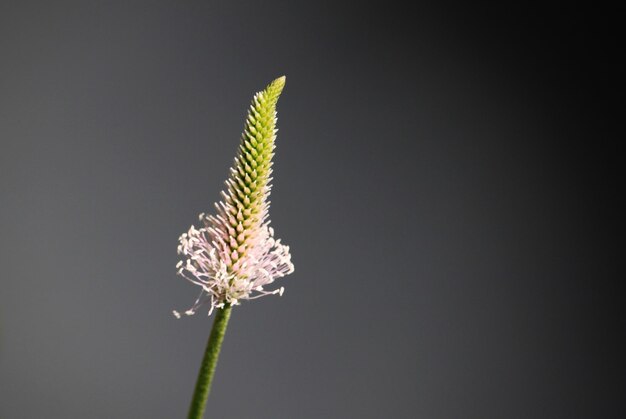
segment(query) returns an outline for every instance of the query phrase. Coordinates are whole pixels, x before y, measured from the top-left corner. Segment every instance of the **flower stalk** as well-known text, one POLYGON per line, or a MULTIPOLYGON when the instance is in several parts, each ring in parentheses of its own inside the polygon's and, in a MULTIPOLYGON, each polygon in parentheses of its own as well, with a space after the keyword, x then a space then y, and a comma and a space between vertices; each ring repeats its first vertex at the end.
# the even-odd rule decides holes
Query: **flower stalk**
POLYGON ((217 310, 212 329, 207 344, 197 380, 188 416, 188 419, 202 419, 205 411, 207 401, 221 348, 224 337, 231 313, 232 307, 228 306, 217 310))

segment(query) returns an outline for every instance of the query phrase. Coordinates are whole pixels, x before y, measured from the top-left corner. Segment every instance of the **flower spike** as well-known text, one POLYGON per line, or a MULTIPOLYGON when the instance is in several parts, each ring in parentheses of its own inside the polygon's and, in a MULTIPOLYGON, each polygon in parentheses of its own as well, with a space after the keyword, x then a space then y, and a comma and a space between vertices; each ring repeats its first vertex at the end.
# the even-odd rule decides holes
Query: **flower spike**
MULTIPOLYGON (((287 80, 283 76, 270 83, 265 89, 254 96, 245 123, 244 129, 236 157, 220 201, 215 204, 216 211, 214 215, 199 214, 204 226, 198 229, 193 226, 179 238, 178 254, 184 258, 177 263, 177 273, 192 283, 201 287, 201 292, 195 303, 185 314, 192 315, 206 302, 210 303, 209 316, 215 308, 239 304, 240 300, 252 299, 267 295, 277 294, 282 295, 284 288, 266 291, 265 287, 273 283, 275 279, 292 273, 294 269, 288 247, 275 238, 273 229, 269 225, 269 197, 271 188, 272 160, 274 154, 276 135, 276 104, 287 80)), ((174 315, 179 318, 181 314, 174 310, 174 315)))

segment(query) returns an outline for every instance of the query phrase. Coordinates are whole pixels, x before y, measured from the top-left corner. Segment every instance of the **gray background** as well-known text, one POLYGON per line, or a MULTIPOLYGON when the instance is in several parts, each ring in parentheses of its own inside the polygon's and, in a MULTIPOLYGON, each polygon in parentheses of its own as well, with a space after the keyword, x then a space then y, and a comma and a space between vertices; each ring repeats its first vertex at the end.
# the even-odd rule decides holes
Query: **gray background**
POLYGON ((586 47, 588 16, 522 9, 464 9, 451 5, 402 7, 393 4, 283 1, 57 2, 0 2, 0 418, 184 418, 212 320, 202 315, 175 321, 170 310, 189 307, 197 290, 175 275, 177 237, 217 200, 237 145, 246 108, 253 93, 281 74, 289 78, 280 104, 272 220, 278 236, 291 246, 297 272, 283 280, 286 294, 246 303, 234 310, 209 403, 210 418, 538 418, 611 417, 608 376, 615 367, 607 360, 601 296, 610 255, 602 250, 604 179, 611 171, 597 104, 584 98, 593 92, 581 81, 595 50, 586 47), (583 141, 590 125, 596 126, 592 142, 583 141))

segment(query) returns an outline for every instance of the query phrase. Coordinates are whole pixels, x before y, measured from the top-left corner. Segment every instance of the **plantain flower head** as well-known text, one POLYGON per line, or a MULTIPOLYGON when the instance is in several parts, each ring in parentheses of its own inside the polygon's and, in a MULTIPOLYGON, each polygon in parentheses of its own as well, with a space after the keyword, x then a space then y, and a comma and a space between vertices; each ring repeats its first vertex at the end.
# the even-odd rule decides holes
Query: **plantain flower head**
MULTIPOLYGON (((223 308, 226 304, 237 305, 242 300, 251 299, 274 294, 282 295, 284 288, 270 290, 266 289, 276 279, 292 273, 294 269, 288 247, 275 238, 273 229, 269 225, 269 197, 271 188, 272 158, 274 154, 276 134, 276 104, 285 84, 285 76, 275 80, 254 96, 246 120, 244 130, 235 160, 220 201, 215 204, 216 213, 212 215, 200 214, 201 228, 192 227, 179 238, 178 254, 183 258, 177 263, 177 273, 192 283, 201 287, 200 294, 193 306, 184 313, 192 316, 199 307, 209 302, 209 316, 215 308, 223 308)), ((174 315, 179 318, 180 314, 174 310, 174 315)))

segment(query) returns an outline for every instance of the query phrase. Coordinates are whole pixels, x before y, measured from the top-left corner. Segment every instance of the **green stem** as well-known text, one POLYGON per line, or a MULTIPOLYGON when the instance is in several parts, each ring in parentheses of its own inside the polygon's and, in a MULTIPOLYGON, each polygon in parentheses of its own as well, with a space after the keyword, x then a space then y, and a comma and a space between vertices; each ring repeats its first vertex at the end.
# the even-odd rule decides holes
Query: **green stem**
POLYGON ((209 394, 221 347, 229 319, 232 307, 228 305, 222 309, 216 309, 216 315, 206 348, 197 380, 188 416, 188 419, 202 419, 205 410, 207 398, 209 394))

